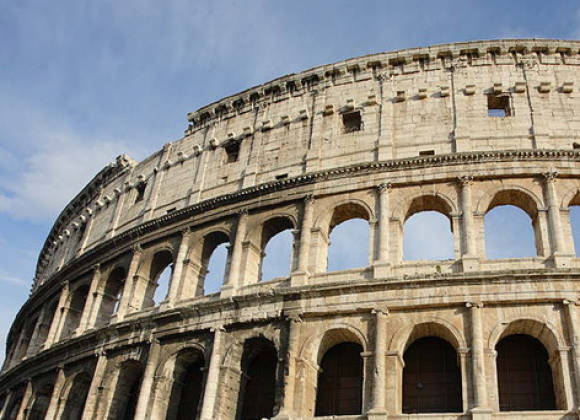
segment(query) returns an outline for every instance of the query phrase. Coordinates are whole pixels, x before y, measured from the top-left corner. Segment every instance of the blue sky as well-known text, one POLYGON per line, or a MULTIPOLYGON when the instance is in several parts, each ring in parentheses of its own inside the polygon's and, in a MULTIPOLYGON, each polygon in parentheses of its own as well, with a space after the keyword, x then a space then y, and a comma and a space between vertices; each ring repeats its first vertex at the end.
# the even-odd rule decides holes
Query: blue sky
POLYGON ((186 113, 225 96, 285 74, 363 54, 447 42, 510 37, 535 37, 577 39, 580 35, 580 3, 576 1, 358 1, 173 1, 101 0, 97 2, 64 0, 53 2, 22 0, 0 2, 0 201, 0 356, 3 357, 5 334, 15 314, 28 295, 38 253, 56 215, 99 169, 125 151, 139 160, 181 135, 186 125, 186 113))

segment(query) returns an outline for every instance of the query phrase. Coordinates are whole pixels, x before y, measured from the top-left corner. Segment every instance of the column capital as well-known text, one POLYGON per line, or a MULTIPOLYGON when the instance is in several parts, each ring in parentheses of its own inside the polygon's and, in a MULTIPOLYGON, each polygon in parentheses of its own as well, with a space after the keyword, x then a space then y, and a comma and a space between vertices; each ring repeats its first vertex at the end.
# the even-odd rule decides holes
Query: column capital
POLYGON ((219 325, 221 326, 218 326, 210 328, 211 333, 224 332, 226 331, 224 325, 219 325))
POLYGON ((574 299, 564 299, 562 302, 563 305, 566 306, 577 306, 578 304, 578 302, 574 299))
POLYGON ((286 314, 286 320, 290 321, 292 323, 301 323, 303 322, 302 315, 304 314, 300 313, 288 313, 290 314, 286 314))
POLYGON ((242 208, 237 211, 237 215, 240 217, 247 216, 249 213, 248 209, 245 207, 243 208, 242 208))
POLYGON ((385 316, 389 314, 389 309, 386 307, 376 307, 371 310, 371 314, 374 314, 378 316, 383 315, 385 316))
POLYGON ((96 273, 100 272, 100 264, 98 263, 96 264, 95 264, 90 268, 96 273))
POLYGON ((182 238, 182 239, 186 239, 190 237, 192 233, 192 231, 190 227, 189 226, 184 228, 180 231, 182 238))
POLYGON ((134 254, 141 254, 143 251, 143 249, 140 243, 137 243, 132 246, 132 250, 134 254))
POLYGON ((457 179, 458 183, 462 186, 470 185, 473 183, 474 177, 471 175, 462 175, 464 176, 459 176, 457 179))
POLYGON ((466 301, 465 306, 468 308, 483 308, 483 306, 484 306, 482 302, 469 302, 471 301, 467 302, 466 301))
POLYGON ((555 168, 551 168, 549 171, 542 173, 543 178, 545 183, 549 183, 554 182, 557 176, 558 176, 558 172, 555 168))
POLYGON ((380 194, 381 193, 388 193, 392 188, 392 183, 388 182, 384 182, 377 185, 376 187, 380 194))
POLYGON ((310 193, 311 194, 306 194, 303 199, 306 205, 307 204, 313 204, 315 200, 314 195, 310 193))

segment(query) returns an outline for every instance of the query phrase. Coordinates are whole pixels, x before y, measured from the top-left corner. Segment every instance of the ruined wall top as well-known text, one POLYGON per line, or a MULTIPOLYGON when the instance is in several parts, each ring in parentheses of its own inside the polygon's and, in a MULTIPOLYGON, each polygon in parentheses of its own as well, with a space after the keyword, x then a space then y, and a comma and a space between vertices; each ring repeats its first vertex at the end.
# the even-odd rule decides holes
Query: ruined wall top
POLYGON ((373 165, 385 171, 414 164, 429 165, 444 159, 491 159, 510 153, 542 153, 547 150, 576 154, 575 149, 580 146, 580 129, 577 70, 580 63, 580 41, 524 39, 468 42, 409 49, 354 58, 285 76, 220 100, 188 114, 185 135, 139 163, 124 155, 103 169, 66 207, 57 219, 40 253, 33 290, 88 251, 128 235, 138 236, 140 230, 149 229, 190 213, 282 186, 307 182, 347 167, 367 168, 373 165))

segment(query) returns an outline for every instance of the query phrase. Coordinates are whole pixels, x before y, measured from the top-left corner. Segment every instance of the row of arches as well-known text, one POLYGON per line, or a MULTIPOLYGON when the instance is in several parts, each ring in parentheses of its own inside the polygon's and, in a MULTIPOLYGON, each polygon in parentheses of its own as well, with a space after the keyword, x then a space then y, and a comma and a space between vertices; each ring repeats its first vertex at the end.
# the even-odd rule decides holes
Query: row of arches
MULTIPOLYGON (((532 255, 532 240, 537 254, 545 256, 548 231, 539 227, 541 200, 524 188, 509 186, 478 200, 476 207, 487 209, 480 216, 486 219, 481 232, 473 231, 458 238, 457 234, 463 229, 458 221, 458 205, 441 193, 423 194, 409 198, 388 211, 386 221, 382 210, 371 207, 364 199, 352 198, 336 202, 329 210, 322 198, 319 205, 307 200, 303 207, 297 205, 275 212, 230 218, 216 228, 203 227, 183 238, 171 238, 124 257, 101 270, 96 279, 90 276, 72 283, 64 298, 53 297, 45 316, 33 316, 22 329, 18 338, 9 344, 9 359, 17 361, 51 343, 121 319, 127 313, 160 306, 163 302, 189 299, 219 292, 226 286, 236 287, 302 272, 316 273, 371 265, 386 258, 393 259, 399 249, 411 259, 424 257, 423 251, 432 250, 437 258, 459 258, 466 253, 466 236, 487 237, 494 248, 487 253, 493 257, 496 250, 503 250, 517 256, 532 255), (517 239, 512 247, 506 241, 506 233, 516 225, 517 217, 501 215, 494 228, 487 225, 496 212, 506 208, 520 213, 529 218, 511 236, 517 239), (381 254, 385 235, 393 235, 388 242, 387 256, 381 254), (492 232, 500 236, 503 242, 496 244, 492 232), (415 247, 408 247, 407 235, 414 240, 415 247), (387 223, 389 228, 376 229, 380 223, 387 223)), ((580 194, 569 195, 568 208, 573 208, 580 204, 580 194)), ((567 231, 574 231, 576 211, 571 211, 571 227, 567 231)))
MULTIPOLYGON (((75 371, 62 386, 56 385, 56 377, 34 381, 30 398, 23 402, 24 387, 14 391, 8 403, 4 403, 3 411, 7 419, 15 419, 20 412, 27 419, 44 419, 50 411, 52 418, 71 420, 81 418, 86 412, 90 390, 100 389, 111 392, 93 398, 94 409, 105 419, 130 420, 135 419, 137 406, 143 398, 142 385, 145 369, 145 359, 129 358, 113 364, 98 387, 93 384, 94 367, 75 371)), ((458 343, 443 325, 422 324, 415 327, 408 336, 402 356, 402 373, 400 377, 400 393, 388 393, 387 398, 401 398, 400 405, 402 414, 439 413, 461 413, 465 411, 464 375, 459 353, 458 343)), ((558 376, 548 349, 540 339, 520 331, 521 321, 516 321, 506 328, 496 343, 496 382, 499 411, 529 411, 567 409, 556 397, 558 376)), ((313 397, 313 416, 361 415, 369 409, 364 402, 369 360, 365 355, 367 343, 350 329, 333 329, 322 334, 316 357, 317 363, 313 397)), ((222 380, 228 376, 221 375, 218 397, 233 401, 232 411, 226 416, 240 420, 256 420, 273 417, 280 412, 284 392, 282 376, 285 368, 284 358, 273 341, 261 335, 245 339, 239 349, 238 366, 228 366, 228 356, 219 359, 220 369, 236 373, 236 380, 229 382, 222 380)), ((210 367, 208 358, 203 348, 186 346, 162 360, 156 369, 149 403, 140 404, 150 411, 151 418, 164 418, 170 420, 187 420, 200 417, 205 406, 215 408, 204 402, 210 367)), ((292 378, 298 386, 305 386, 303 380, 292 378)), ((215 406, 227 407, 230 403, 224 400, 215 406)))

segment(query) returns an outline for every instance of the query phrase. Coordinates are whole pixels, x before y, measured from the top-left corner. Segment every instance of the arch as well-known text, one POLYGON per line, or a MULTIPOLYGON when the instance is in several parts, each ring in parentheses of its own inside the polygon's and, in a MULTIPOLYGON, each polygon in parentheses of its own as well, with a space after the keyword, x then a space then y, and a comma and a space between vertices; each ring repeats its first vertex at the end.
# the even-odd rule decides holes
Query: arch
POLYGON ((169 396, 166 419, 171 420, 186 420, 198 417, 201 409, 201 404, 205 382, 205 360, 203 352, 198 348, 193 346, 189 346, 181 349, 174 353, 170 359, 171 363, 166 363, 166 369, 172 366, 172 371, 170 375, 171 386, 169 396))
POLYGON ((331 347, 325 351, 321 359, 317 383, 315 414, 317 416, 354 415, 362 414, 362 398, 364 374, 363 369, 363 361, 361 355, 363 347, 359 342, 345 341, 331 347))
POLYGON ((117 371, 117 380, 114 391, 110 409, 107 418, 113 420, 133 420, 139 394, 144 367, 140 361, 129 359, 119 364, 117 371))
POLYGON ((69 382, 69 383, 65 390, 66 392, 66 398, 64 407, 60 419, 63 420, 77 420, 81 418, 83 413, 92 378, 87 372, 82 371, 74 375, 69 382))
POLYGON ((526 334, 510 334, 502 338, 496 345, 497 356, 496 363, 498 383, 498 395, 500 411, 556 410, 556 399, 554 390, 552 369, 549 364, 549 356, 547 350, 538 339, 526 334))
POLYGON ((326 259, 325 263, 326 271, 330 270, 334 271, 354 268, 365 267, 369 265, 370 245, 370 227, 369 223, 372 219, 372 212, 364 205, 359 201, 348 201, 334 207, 331 213, 326 237, 328 244, 326 251, 326 259), (357 238, 357 247, 353 249, 353 235, 357 238), (362 219, 367 222, 361 222, 362 219))
POLYGON ((69 306, 65 323, 65 327, 62 332, 61 339, 72 336, 79 326, 87 299, 89 291, 89 285, 85 283, 80 285, 72 291, 69 302, 69 306))
POLYGON ((411 335, 403 357, 404 362, 402 383, 402 410, 404 414, 423 413, 435 413, 462 412, 462 390, 461 369, 456 349, 453 345, 446 340, 436 336, 422 335, 416 339, 411 335))
POLYGON ((458 213, 456 205, 452 199, 446 195, 438 192, 434 193, 426 193, 422 192, 405 199, 394 208, 391 216, 403 223, 414 214, 425 211, 435 211, 444 215, 449 219, 451 226, 452 224, 452 215, 458 213))
POLYGON ((322 357, 327 350, 331 347, 342 342, 354 342, 359 344, 363 347, 363 351, 367 351, 368 347, 368 343, 364 334, 360 329, 349 323, 338 322, 329 325, 322 335, 320 332, 314 332, 305 339, 299 351, 300 359, 308 360, 313 364, 318 366, 322 357))
POLYGON ((495 349, 498 342, 503 338, 509 335, 518 334, 526 334, 538 339, 550 354, 565 346, 565 340, 556 331, 558 330, 549 321, 529 315, 514 317, 504 321, 495 326, 488 337, 487 346, 490 351, 495 349))
POLYGON ((209 268, 213 258, 214 258, 219 247, 231 243, 229 234, 221 230, 217 230, 209 233, 203 237, 203 241, 200 260, 201 264, 199 271, 197 283, 197 289, 194 295, 201 296, 217 292, 224 283, 228 273, 229 259, 229 251, 226 251, 226 256, 225 261, 217 267, 218 274, 207 277, 210 272, 209 268), (221 283, 219 280, 221 274, 221 283))
POLYGON ((372 206, 363 200, 355 198, 350 198, 348 199, 344 199, 328 205, 328 209, 321 213, 317 218, 313 226, 316 228, 322 229, 329 234, 336 225, 347 220, 354 218, 360 218, 369 221, 376 219, 372 206))
MULTIPOLYGON (((276 216, 268 219, 261 225, 260 246, 261 255, 260 256, 258 281, 267 280, 277 276, 268 276, 264 277, 264 269, 266 268, 267 272, 272 271, 270 265, 274 263, 270 262, 272 255, 268 256, 266 249, 271 242, 277 237, 287 231, 296 229, 296 222, 293 217, 283 216, 276 216)), ((275 254, 275 258, 286 257, 288 261, 283 262, 287 267, 288 270, 285 276, 289 276, 292 269, 292 262, 294 243, 293 237, 291 237, 288 244, 285 242, 283 247, 275 254)))
POLYGON ((508 184, 496 188, 482 195, 478 201, 476 208, 476 213, 483 215, 495 207, 502 205, 512 205, 521 209, 527 213, 533 221, 535 220, 540 209, 544 208, 543 201, 534 193, 528 189, 517 185, 508 184))
POLYGON ((485 214, 483 222, 485 237, 485 243, 486 257, 490 259, 534 257, 538 255, 542 255, 542 248, 541 233, 538 227, 538 219, 530 219, 528 213, 520 208, 510 204, 495 207, 485 214))
POLYGON ((273 417, 275 413, 276 384, 276 380, 278 368, 278 352, 273 342, 262 337, 248 338, 244 343, 244 347, 241 360, 241 366, 242 376, 241 380, 236 419, 241 420, 250 420, 273 417))
POLYGON ((460 330, 447 320, 439 317, 429 317, 420 320, 420 322, 413 324, 408 323, 402 325, 395 332, 389 346, 389 351, 396 352, 402 355, 409 345, 414 341, 422 337, 428 336, 432 336, 440 338, 448 342, 457 350, 463 348, 467 348, 466 342, 464 337, 460 330))
POLYGON ((570 207, 576 205, 580 205, 580 188, 574 187, 569 189, 563 194, 560 206, 562 210, 566 210, 570 207))
POLYGON ((54 380, 50 379, 38 384, 34 387, 34 399, 31 406, 30 411, 28 415, 27 420, 44 420, 53 393, 54 387, 54 380))
POLYGON ((109 322, 112 315, 117 312, 126 279, 127 273, 123 266, 119 266, 111 270, 105 283, 103 293, 102 299, 96 322, 97 326, 105 325, 109 322))
POLYGON ((169 288, 169 284, 171 280, 171 272, 173 268, 174 259, 172 250, 165 247, 161 247, 163 248, 157 249, 150 262, 148 277, 149 281, 143 307, 146 308, 158 305, 163 300, 166 298, 169 288))

